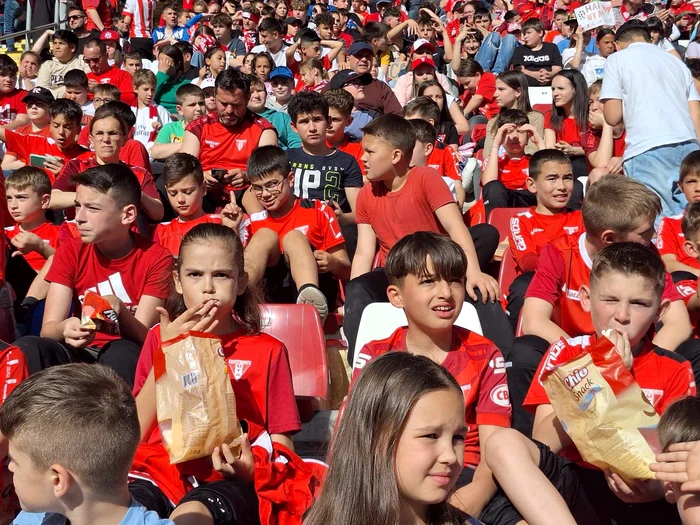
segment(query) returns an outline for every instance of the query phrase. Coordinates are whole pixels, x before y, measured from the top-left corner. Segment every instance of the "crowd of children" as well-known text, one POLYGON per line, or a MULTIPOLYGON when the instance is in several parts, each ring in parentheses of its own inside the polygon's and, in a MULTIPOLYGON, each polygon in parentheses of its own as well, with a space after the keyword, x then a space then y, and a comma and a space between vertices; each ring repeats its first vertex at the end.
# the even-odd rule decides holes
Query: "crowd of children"
POLYGON ((0 517, 21 525, 251 524, 370 525, 700 524, 700 410, 694 378, 700 375, 700 113, 697 2, 624 0, 611 8, 615 25, 583 29, 574 11, 586 1, 291 0, 127 1, 90 0, 67 8, 67 29, 46 30, 17 60, 0 54, 1 225, 6 235, 0 261, 0 456, 4 457, 0 517), (604 336, 610 340, 660 419, 654 479, 627 479, 584 462, 541 384, 543 369, 554 357, 583 353, 604 336), (158 425, 156 375, 163 343, 192 331, 218 336, 245 433, 238 443, 218 443, 209 456, 172 465, 158 425), (329 443, 326 465, 296 456, 293 437, 301 428, 287 348, 265 332, 260 307, 265 303, 312 305, 323 325, 341 324, 351 383, 329 443), (364 309, 380 301, 404 311, 407 322, 386 338, 358 344, 364 309), (92 292, 109 302, 118 331, 88 329, 81 321, 82 302, 92 292), (482 333, 457 326, 465 302, 475 309, 482 333))

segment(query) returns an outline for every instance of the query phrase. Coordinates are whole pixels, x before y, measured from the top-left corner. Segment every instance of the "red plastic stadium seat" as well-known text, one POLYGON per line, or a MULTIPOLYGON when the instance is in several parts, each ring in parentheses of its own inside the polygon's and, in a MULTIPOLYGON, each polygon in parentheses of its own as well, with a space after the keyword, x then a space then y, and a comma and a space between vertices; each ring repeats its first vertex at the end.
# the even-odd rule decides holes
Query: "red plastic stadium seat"
POLYGON ((532 108, 533 110, 541 113, 544 114, 552 110, 552 105, 550 104, 535 104, 532 108))
POLYGON ((263 318, 263 331, 277 338, 284 343, 288 350, 295 394, 302 423, 310 420, 314 412, 328 408, 329 392, 329 374, 324 335, 319 315, 312 305, 267 304, 262 306, 263 318))
POLYGON ((507 299, 509 287, 517 276, 515 261, 513 259, 510 247, 507 247, 503 253, 500 266, 498 278, 499 290, 501 299, 503 300, 507 299))
POLYGON ((488 218, 487 223, 495 227, 499 232, 499 242, 503 242, 507 240, 510 229, 510 219, 519 213, 527 211, 530 208, 494 208, 491 212, 488 218))

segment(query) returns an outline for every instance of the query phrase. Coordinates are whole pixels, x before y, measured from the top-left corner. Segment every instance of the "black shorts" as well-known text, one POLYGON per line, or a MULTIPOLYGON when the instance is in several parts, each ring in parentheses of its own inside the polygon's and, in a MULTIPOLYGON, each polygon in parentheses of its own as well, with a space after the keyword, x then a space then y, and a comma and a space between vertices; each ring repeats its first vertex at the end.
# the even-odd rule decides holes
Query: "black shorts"
MULTIPOLYGON (((277 265, 265 269, 264 282, 262 286, 266 301, 271 303, 286 304, 293 304, 297 302, 298 293, 296 284, 293 280, 290 267, 286 258, 282 255, 277 265)), ((335 310, 339 289, 339 282, 329 273, 319 273, 319 288, 326 298, 330 311, 335 310)))

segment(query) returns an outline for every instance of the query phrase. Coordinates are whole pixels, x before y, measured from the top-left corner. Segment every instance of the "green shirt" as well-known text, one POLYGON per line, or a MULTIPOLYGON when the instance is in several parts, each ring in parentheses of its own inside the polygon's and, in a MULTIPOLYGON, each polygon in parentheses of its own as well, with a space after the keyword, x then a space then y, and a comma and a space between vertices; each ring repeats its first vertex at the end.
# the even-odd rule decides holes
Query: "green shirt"
POLYGON ((165 125, 159 132, 155 141, 155 143, 166 144, 178 142, 183 142, 185 130, 184 121, 171 122, 165 125))
POLYGON ((179 87, 186 84, 190 84, 192 81, 185 78, 173 79, 164 73, 159 71, 156 76, 157 80, 156 92, 154 97, 155 103, 161 105, 173 114, 177 114, 176 105, 176 93, 179 87))
POLYGON ((288 114, 270 108, 265 108, 259 115, 268 120, 273 125, 277 132, 278 136, 278 146, 284 150, 294 148, 302 147, 302 142, 298 134, 291 129, 291 120, 288 114))

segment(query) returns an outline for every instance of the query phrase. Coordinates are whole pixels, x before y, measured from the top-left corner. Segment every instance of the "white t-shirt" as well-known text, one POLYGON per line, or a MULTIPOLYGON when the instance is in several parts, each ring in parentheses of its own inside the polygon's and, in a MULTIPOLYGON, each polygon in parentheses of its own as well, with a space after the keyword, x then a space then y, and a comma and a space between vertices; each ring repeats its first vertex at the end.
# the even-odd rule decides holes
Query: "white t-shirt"
POLYGON ((134 134, 133 138, 143 144, 149 152, 157 135, 153 126, 154 123, 160 123, 161 127, 171 122, 171 117, 166 109, 159 105, 152 109, 155 106, 141 108, 133 107, 131 108, 136 117, 136 123, 134 129, 134 134))
POLYGON ((600 95, 601 102, 607 99, 622 100, 624 121, 626 129, 626 147, 624 156, 625 160, 641 154, 655 147, 676 144, 697 139, 695 129, 689 113, 688 101, 700 101, 700 98, 689 70, 679 59, 650 43, 636 42, 608 57, 605 65, 602 89, 600 95), (653 85, 653 96, 649 91, 653 85))
POLYGON ((581 69, 581 72, 584 76, 589 87, 596 81, 603 78, 606 60, 606 58, 599 55, 591 55, 586 60, 581 69))
POLYGON ((273 53, 266 48, 265 45, 260 44, 256 46, 251 49, 251 53, 258 53, 265 52, 269 53, 272 57, 274 62, 277 67, 287 66, 286 51, 287 46, 283 45, 279 52, 273 53))

